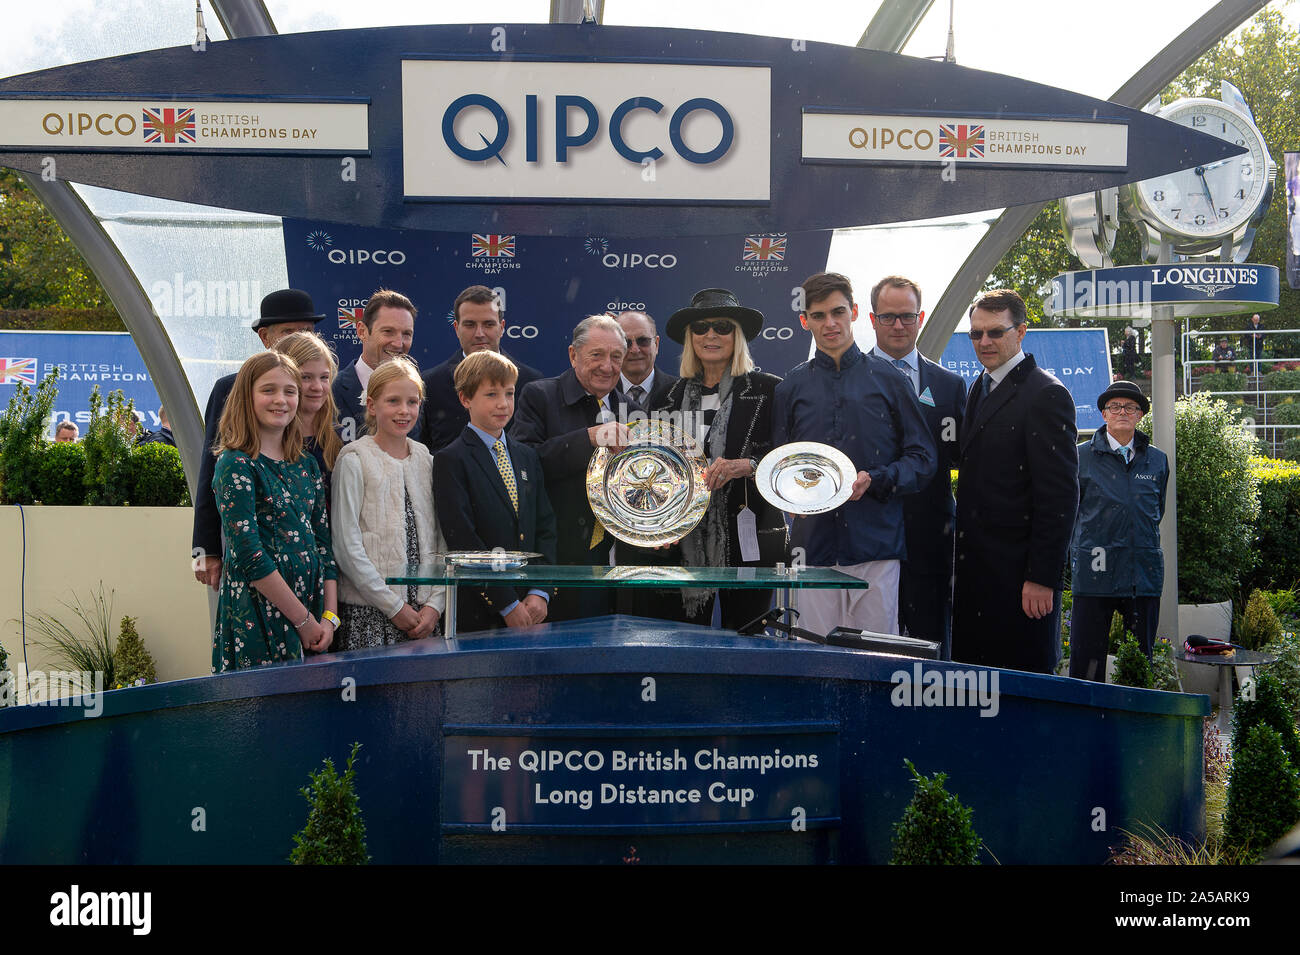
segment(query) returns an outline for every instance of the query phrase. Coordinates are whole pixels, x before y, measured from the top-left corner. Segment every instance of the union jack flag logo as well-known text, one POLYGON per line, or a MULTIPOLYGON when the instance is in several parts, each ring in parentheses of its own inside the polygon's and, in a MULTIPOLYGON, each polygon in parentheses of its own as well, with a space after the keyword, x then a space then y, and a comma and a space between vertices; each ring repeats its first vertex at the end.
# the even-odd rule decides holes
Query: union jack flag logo
POLYGON ((941 125, 939 135, 939 154, 941 158, 984 158, 985 148, 985 127, 981 124, 955 124, 941 125))
POLYGON ((338 327, 341 329, 346 329, 355 331, 356 327, 362 322, 364 310, 364 307, 347 308, 348 307, 338 307, 338 327))
POLYGON ((785 255, 787 238, 758 237, 746 237, 744 242, 743 261, 782 261, 785 255))
POLYGON ((472 234, 472 257, 488 257, 493 258, 502 257, 515 258, 515 235, 487 234, 472 234))
POLYGON ((143 110, 142 128, 145 143, 192 143, 196 141, 195 130, 195 113, 193 108, 160 108, 143 110))
POLYGON ((0 385, 5 385, 21 383, 35 384, 37 368, 35 358, 0 358, 0 385))

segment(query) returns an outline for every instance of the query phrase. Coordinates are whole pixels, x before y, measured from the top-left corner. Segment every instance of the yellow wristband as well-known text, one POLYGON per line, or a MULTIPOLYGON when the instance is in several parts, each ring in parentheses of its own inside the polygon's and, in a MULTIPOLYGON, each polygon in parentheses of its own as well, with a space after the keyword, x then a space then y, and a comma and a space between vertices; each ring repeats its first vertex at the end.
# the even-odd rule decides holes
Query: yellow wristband
POLYGON ((340 618, 333 612, 326 610, 321 615, 321 619, 330 621, 336 630, 340 629, 341 624, 340 618))

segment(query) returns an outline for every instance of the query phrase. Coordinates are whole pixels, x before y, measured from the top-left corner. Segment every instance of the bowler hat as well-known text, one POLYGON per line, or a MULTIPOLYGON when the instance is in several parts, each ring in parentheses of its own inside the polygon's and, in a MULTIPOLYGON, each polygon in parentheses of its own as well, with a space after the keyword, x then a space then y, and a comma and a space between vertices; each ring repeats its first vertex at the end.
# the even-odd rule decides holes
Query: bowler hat
POLYGON ((665 333, 675 342, 684 343, 687 328, 694 321, 712 318, 730 318, 736 321, 747 340, 753 340, 761 330, 764 320, 762 313, 754 309, 741 306, 735 293, 727 289, 711 288, 696 292, 690 305, 673 313, 666 324, 665 333))
POLYGON ((254 330, 273 325, 294 322, 317 322, 325 318, 325 314, 317 314, 311 297, 307 292, 296 289, 283 289, 268 294, 262 299, 260 307, 260 317, 251 325, 254 330))
POLYGON ((1102 410, 1111 398, 1128 398, 1134 400, 1139 406, 1144 415, 1149 412, 1150 406, 1149 401, 1138 385, 1132 382, 1122 380, 1112 383, 1099 397, 1097 403, 1098 409, 1102 410))

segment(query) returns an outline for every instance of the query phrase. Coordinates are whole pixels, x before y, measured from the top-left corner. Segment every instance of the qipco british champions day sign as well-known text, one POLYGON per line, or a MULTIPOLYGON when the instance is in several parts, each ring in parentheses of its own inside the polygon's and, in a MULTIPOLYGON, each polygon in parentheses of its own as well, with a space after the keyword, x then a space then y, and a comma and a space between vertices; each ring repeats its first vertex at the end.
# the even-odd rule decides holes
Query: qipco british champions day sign
POLYGON ((782 234, 942 215, 1082 193, 1220 160, 1242 148, 1116 104, 995 74, 851 47, 721 33, 582 25, 457 26, 390 28, 240 39, 76 64, 0 81, 0 164, 40 174, 57 153, 57 177, 137 193, 303 219, 373 227, 542 236, 653 237, 782 234))

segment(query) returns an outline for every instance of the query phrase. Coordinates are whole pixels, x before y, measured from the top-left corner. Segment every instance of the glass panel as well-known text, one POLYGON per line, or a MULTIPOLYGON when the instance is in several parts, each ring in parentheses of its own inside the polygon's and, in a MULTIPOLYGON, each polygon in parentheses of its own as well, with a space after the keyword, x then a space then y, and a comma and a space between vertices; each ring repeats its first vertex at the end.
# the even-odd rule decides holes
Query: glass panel
POLYGON ((636 567, 579 566, 534 564, 513 570, 495 571, 479 568, 449 566, 440 561, 406 569, 403 574, 386 578, 388 585, 507 584, 578 587, 620 587, 651 588, 698 587, 738 589, 867 589, 868 582, 828 568, 790 568, 783 571, 768 567, 636 567))

